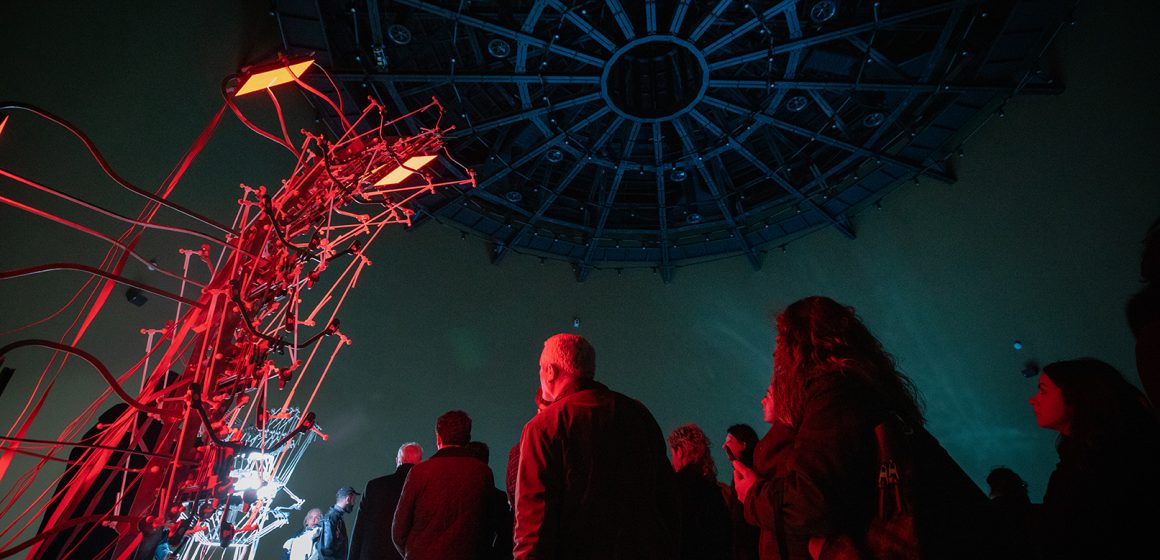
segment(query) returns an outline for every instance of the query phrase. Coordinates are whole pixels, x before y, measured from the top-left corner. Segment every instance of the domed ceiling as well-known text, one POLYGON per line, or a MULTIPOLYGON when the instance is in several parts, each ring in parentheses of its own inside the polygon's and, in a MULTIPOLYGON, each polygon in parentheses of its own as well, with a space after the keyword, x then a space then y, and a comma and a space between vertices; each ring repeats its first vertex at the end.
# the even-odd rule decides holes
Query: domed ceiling
MULTIPOLYGON (((953 161, 966 139, 1016 95, 1062 91, 1044 66, 1044 52, 1070 13, 1064 3, 1040 1, 914 1, 785 0, 778 2, 694 1, 390 1, 326 2, 276 1, 275 11, 288 55, 312 53, 331 75, 307 74, 307 81, 326 92, 339 88, 352 115, 371 97, 401 115, 438 98, 457 129, 447 137, 448 153, 477 174, 477 187, 435 193, 420 201, 418 222, 435 220, 488 240, 496 263, 513 252, 569 261, 581 281, 595 269, 651 267, 669 282, 678 266, 729 256, 743 256, 758 269, 764 252, 819 228, 831 227, 854 239, 852 216, 898 185, 924 178, 953 182, 953 161)), ((435 171, 451 177, 461 171, 451 165, 435 171)), ((318 108, 322 119, 336 118, 328 107, 318 108)))

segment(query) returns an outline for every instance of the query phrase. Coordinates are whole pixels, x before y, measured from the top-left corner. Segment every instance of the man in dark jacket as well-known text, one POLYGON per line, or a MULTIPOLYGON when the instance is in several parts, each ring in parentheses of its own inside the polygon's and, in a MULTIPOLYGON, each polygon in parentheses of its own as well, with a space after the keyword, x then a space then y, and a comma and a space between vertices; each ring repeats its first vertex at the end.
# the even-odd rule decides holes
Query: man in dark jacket
POLYGON ((557 334, 546 341, 540 359, 540 381, 543 398, 552 403, 525 425, 521 441, 516 500, 515 559, 595 559, 600 558, 677 559, 676 508, 672 491, 673 473, 667 458, 665 441, 657 422, 643 404, 594 381, 595 351, 586 339, 574 334, 557 334))
POLYGON ((350 513, 355 507, 359 493, 352 487, 347 486, 339 489, 336 493, 336 503, 323 517, 321 525, 321 532, 319 540, 319 555, 322 560, 348 560, 348 534, 343 517, 344 513, 350 513))
POLYGON ((494 490, 494 479, 490 468, 471 450, 464 447, 470 440, 471 419, 464 411, 454 410, 439 417, 436 424, 436 441, 439 450, 429 459, 414 466, 407 477, 395 514, 392 532, 395 546, 406 560, 477 560, 484 555, 491 543, 490 499, 494 490))
POLYGON ((368 482, 355 526, 349 556, 351 560, 402 560, 391 539, 391 529, 396 507, 399 501, 405 481, 412 467, 422 461, 423 449, 417 442, 404 443, 399 449, 396 458, 397 469, 395 473, 374 479, 368 482))

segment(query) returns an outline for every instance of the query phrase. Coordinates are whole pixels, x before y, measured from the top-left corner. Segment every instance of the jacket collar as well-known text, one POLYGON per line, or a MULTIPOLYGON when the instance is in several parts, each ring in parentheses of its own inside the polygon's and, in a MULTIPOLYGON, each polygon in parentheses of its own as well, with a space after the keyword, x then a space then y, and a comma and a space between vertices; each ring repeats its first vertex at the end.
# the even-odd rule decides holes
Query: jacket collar
POLYGON ((585 378, 569 385, 563 389, 552 404, 562 401, 571 395, 588 390, 609 390, 606 386, 594 380, 585 378))
POLYGON ((474 458, 478 456, 470 450, 462 446, 446 446, 437 451, 431 458, 442 457, 470 457, 474 458))

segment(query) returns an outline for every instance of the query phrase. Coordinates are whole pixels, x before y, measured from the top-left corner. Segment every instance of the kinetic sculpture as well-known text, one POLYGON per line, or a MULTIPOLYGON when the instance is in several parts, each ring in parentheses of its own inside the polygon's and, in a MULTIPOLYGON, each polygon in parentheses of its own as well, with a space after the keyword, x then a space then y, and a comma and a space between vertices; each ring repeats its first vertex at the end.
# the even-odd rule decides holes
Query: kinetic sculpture
POLYGON ((388 224, 411 224, 410 201, 441 186, 475 184, 470 170, 466 180, 438 183, 419 170, 442 154, 441 105, 436 101, 391 121, 373 100, 332 139, 308 133, 297 147, 291 141, 272 85, 292 84, 322 99, 342 117, 343 109, 299 78, 312 61, 286 59, 227 81, 224 104, 172 176, 155 195, 133 186, 112 171, 89 140, 67 122, 27 105, 2 104, 0 111, 30 111, 69 129, 84 142, 107 174, 122 186, 151 200, 138 218, 124 217, 1 168, 0 176, 133 225, 118 239, 3 196, 1 202, 102 238, 114 246, 100 267, 61 262, 0 273, 0 280, 56 270, 84 271, 97 283, 74 343, 29 338, 0 346, 0 361, 11 364, 31 347, 49 348, 60 358, 76 357, 93 365, 109 387, 57 440, 32 440, 27 435, 37 412, 36 395, 0 443, 0 482, 13 481, 9 468, 16 453, 40 457, 39 464, 18 477, 0 505, 0 559, 27 552, 34 560, 76 557, 147 557, 167 543, 184 559, 229 554, 234 558, 254 558, 259 537, 286 523, 286 511, 303 503, 284 487, 307 445, 321 434, 310 406, 339 350, 351 342, 341 331, 337 314, 364 267, 370 264, 365 251, 388 224), (256 132, 293 152, 298 163, 279 189, 243 187, 234 225, 226 226, 166 200, 183 173, 208 140, 227 107, 256 132), (94 355, 74 345, 117 283, 176 301, 176 320, 150 332, 146 355, 128 372, 116 376, 94 355), (185 270, 180 274, 162 270, 133 251, 143 233, 155 230, 183 233, 211 242, 185 252, 185 270), (265 131, 247 120, 233 98, 250 92, 266 92, 278 113, 281 137, 265 131), (130 256, 182 283, 177 294, 121 276, 130 256), (222 232, 222 237, 152 222, 161 205, 180 212, 222 232), (49 460, 68 463, 55 492, 24 496, 49 460), (387 134, 403 118, 435 123, 412 136, 392 137, 387 134), (79 432, 114 393, 121 403, 108 409, 86 436, 76 441, 79 432), (147 372, 135 397, 124 385, 137 371, 147 372), (42 528, 30 537, 29 528, 43 514, 42 528), (295 504, 275 505, 283 490, 295 504), (19 502, 33 502, 17 515, 14 506, 19 502))

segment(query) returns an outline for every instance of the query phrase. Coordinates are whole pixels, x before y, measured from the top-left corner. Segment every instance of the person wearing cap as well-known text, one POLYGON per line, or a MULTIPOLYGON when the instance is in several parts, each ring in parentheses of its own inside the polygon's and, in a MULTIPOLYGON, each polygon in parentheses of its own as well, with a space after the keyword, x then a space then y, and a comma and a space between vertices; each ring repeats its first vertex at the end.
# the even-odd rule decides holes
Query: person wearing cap
POLYGON ((321 525, 321 535, 318 543, 320 560, 348 560, 348 535, 343 515, 352 512, 357 502, 357 498, 360 494, 352 487, 347 486, 339 489, 336 493, 336 503, 323 517, 321 525))

